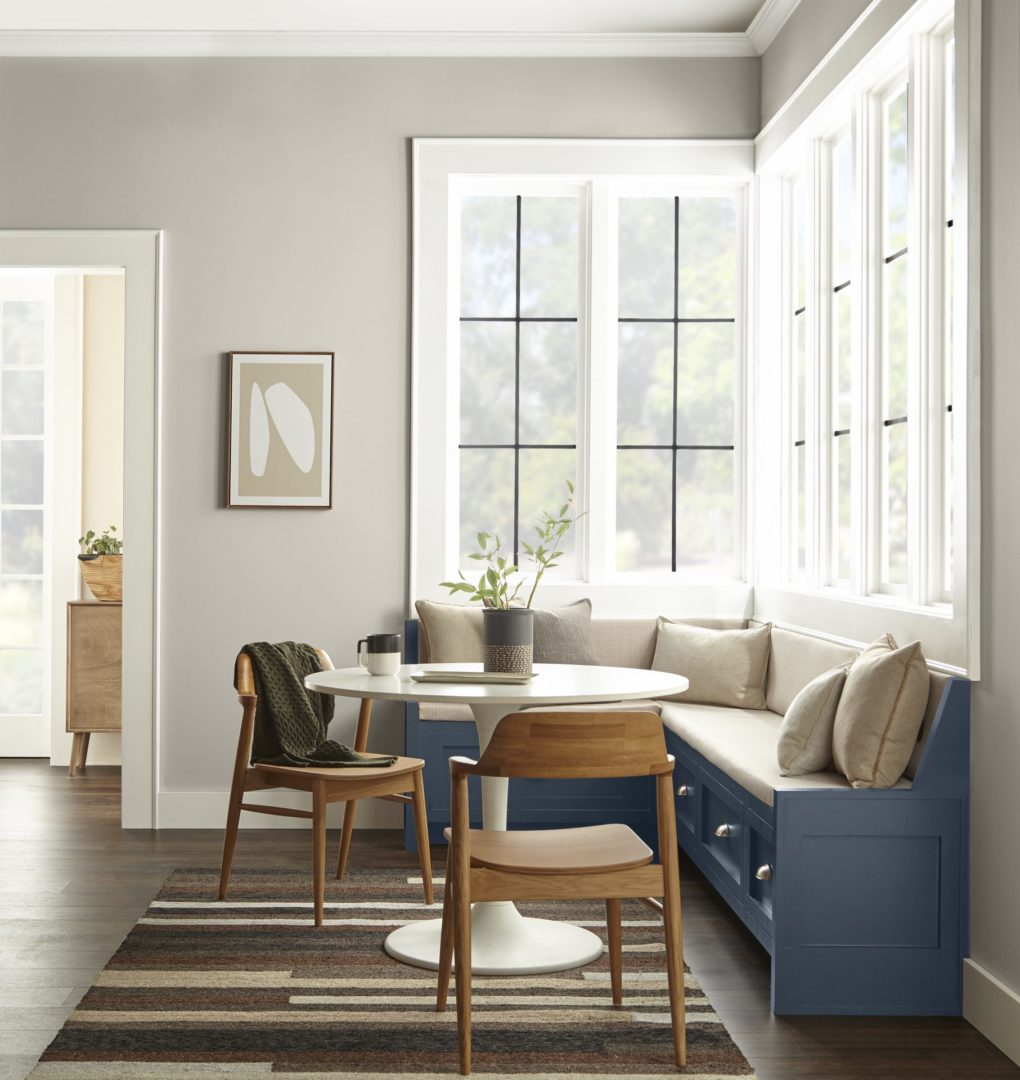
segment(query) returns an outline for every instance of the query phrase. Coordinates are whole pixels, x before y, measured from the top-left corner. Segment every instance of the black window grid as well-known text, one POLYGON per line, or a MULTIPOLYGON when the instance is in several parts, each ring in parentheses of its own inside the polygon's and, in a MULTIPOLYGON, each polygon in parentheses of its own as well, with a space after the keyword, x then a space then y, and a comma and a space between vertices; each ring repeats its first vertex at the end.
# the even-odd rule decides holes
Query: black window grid
POLYGON ((522 443, 520 437, 521 399, 520 390, 521 360, 521 325, 532 323, 577 323, 577 316, 521 316, 522 195, 516 195, 514 311, 513 316, 460 316, 459 323, 474 323, 481 322, 514 323, 514 439, 508 443, 458 443, 460 450, 502 449, 512 451, 514 456, 513 489, 512 561, 517 565, 520 560, 520 455, 523 450, 576 450, 576 443, 522 443))
POLYGON ((670 520, 671 524, 670 563, 672 573, 677 571, 677 466, 679 453, 689 451, 734 451, 735 444, 678 443, 679 349, 679 327, 686 324, 736 324, 736 317, 681 317, 679 309, 679 219, 680 197, 675 195, 673 227, 673 312, 671 316, 651 317, 618 317, 618 324, 657 324, 672 325, 672 422, 671 441, 667 443, 617 443, 617 451, 670 451, 671 458, 670 520))

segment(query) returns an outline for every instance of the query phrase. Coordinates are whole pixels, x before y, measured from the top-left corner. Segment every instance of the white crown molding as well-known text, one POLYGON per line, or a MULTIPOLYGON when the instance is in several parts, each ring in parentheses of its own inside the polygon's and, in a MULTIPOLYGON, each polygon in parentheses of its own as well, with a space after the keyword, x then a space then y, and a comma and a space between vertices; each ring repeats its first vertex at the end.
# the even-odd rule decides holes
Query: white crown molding
POLYGON ((220 31, 21 30, 0 32, 0 57, 514 57, 731 58, 757 55, 746 33, 616 33, 530 32, 366 32, 220 31))
POLYGON ((765 0, 747 29, 746 35, 756 54, 762 55, 777 35, 782 27, 799 5, 800 0, 765 0))

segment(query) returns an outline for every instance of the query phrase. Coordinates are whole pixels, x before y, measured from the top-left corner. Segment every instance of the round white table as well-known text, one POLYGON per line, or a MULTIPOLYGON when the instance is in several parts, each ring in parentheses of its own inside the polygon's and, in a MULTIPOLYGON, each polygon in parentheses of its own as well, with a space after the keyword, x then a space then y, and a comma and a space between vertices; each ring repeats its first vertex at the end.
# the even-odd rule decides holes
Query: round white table
MULTIPOLYGON (((412 672, 479 669, 481 664, 405 664, 395 676, 371 676, 362 668, 335 669, 307 676, 305 687, 319 693, 380 700, 467 704, 472 708, 482 752, 503 716, 527 707, 610 702, 659 697, 680 693, 688 688, 688 679, 675 674, 640 669, 571 665, 534 665, 535 677, 527 683, 512 685, 461 683, 421 683, 410 679, 412 672)), ((523 917, 512 902, 478 902, 472 907, 472 970, 478 974, 537 974, 564 970, 588 964, 603 954, 602 940, 584 928, 567 923, 523 917)), ((385 941, 386 952, 397 959, 423 968, 438 969, 441 919, 415 920, 392 932, 385 941)), ((506 830, 508 779, 482 778, 483 827, 492 830, 506 830)))

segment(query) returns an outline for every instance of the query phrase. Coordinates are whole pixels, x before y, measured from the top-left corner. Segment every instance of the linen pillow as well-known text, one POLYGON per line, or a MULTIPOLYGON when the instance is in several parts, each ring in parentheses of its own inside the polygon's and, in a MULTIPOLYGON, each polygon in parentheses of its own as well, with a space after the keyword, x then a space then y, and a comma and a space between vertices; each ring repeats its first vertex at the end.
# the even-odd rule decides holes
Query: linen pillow
POLYGON ((419 659, 423 662, 439 663, 460 662, 483 662, 482 609, 478 605, 448 604, 419 600, 415 605, 419 618, 419 659))
POLYGON ((591 600, 583 599, 557 609, 534 609, 534 651, 533 658, 535 663, 597 665, 599 661, 593 645, 591 633, 591 600))
POLYGON ((886 634, 868 647, 851 666, 837 709, 833 731, 833 756, 836 767, 855 788, 886 788, 895 785, 905 771, 917 741, 929 693, 929 672, 918 641, 899 648, 891 635, 886 634))
POLYGON ((652 669, 680 674, 688 678, 690 685, 685 693, 671 698, 679 701, 753 709, 765 709, 764 684, 769 655, 771 623, 749 629, 717 630, 694 626, 660 617, 657 622, 657 637, 652 669))
POLYGON ((848 665, 824 672, 813 679, 797 693, 787 710, 779 730, 777 746, 777 757, 781 776, 800 775, 830 769, 833 763, 833 730, 837 708, 848 673, 848 665))

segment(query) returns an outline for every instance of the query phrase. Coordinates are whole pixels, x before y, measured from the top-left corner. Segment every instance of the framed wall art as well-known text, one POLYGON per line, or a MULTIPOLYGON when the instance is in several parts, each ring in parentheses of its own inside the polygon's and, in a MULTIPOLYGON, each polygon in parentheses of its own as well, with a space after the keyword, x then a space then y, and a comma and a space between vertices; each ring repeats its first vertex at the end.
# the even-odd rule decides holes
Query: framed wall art
POLYGON ((332 504, 331 452, 332 435, 334 354, 330 352, 251 352, 229 352, 227 507, 236 508, 329 508, 332 504))

